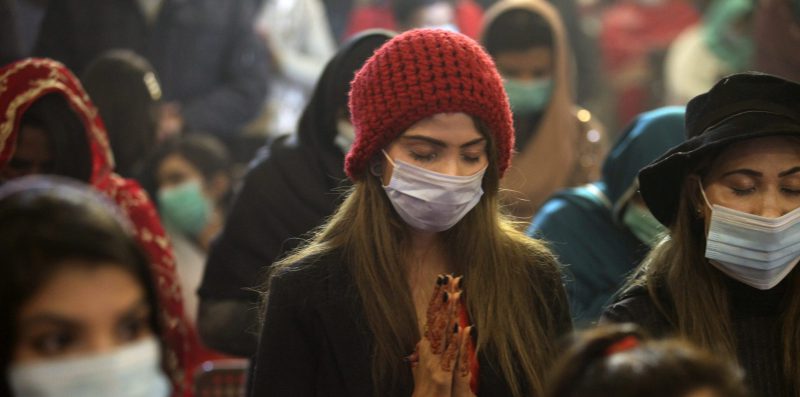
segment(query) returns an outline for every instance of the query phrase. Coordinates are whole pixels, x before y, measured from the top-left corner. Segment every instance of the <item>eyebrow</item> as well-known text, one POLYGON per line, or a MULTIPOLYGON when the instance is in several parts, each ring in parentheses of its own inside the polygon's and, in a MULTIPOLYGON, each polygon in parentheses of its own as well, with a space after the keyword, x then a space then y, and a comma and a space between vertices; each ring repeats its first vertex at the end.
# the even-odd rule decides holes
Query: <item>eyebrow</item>
MULTIPOLYGON (((753 177, 762 177, 763 173, 754 170, 748 169, 737 169, 724 173, 722 176, 723 178, 733 174, 741 174, 753 177)), ((800 166, 797 166, 790 169, 783 171, 778 174, 778 177, 783 177, 791 175, 800 172, 800 166)))
POLYGON ((34 327, 38 325, 48 325, 76 329, 80 327, 79 323, 59 315, 51 313, 44 313, 35 315, 21 322, 20 329, 25 329, 34 327))
MULTIPOLYGON (((402 138, 407 140, 422 141, 441 147, 447 147, 448 144, 440 140, 432 138, 426 136, 416 135, 406 135, 401 137, 402 138)), ((460 145, 461 148, 472 146, 485 141, 487 139, 484 137, 480 137, 460 145)))
POLYGON ((779 177, 783 177, 787 176, 800 172, 800 166, 797 166, 782 172, 778 174, 779 177))
MULTIPOLYGON (((20 328, 23 329, 36 326, 40 324, 57 326, 76 329, 81 327, 80 323, 58 314, 45 312, 45 313, 35 315, 27 319, 22 322, 20 328)), ((125 320, 137 317, 143 310, 147 312, 147 315, 150 315, 150 308, 146 300, 143 299, 133 304, 121 314, 119 315, 119 319, 125 320)))

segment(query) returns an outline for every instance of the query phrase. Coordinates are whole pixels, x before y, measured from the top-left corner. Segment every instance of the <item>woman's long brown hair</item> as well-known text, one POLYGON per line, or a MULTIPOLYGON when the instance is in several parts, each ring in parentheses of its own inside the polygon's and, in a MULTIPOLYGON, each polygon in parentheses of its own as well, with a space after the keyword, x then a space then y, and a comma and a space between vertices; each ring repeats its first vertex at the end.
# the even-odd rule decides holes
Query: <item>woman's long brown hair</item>
MULTIPOLYGON (((542 243, 528 238, 500 214, 497 194, 499 182, 494 145, 489 134, 483 133, 488 139, 489 164, 483 183, 484 194, 478 204, 454 227, 443 233, 444 248, 449 260, 464 277, 467 307, 473 323, 478 330, 477 350, 484 353, 507 381, 514 396, 544 395, 546 371, 555 358, 557 338, 569 330, 569 311, 561 281, 557 261, 542 243)), ((391 206, 378 178, 368 173, 360 180, 328 223, 320 228, 310 242, 276 264, 277 268, 285 267, 312 256, 322 255, 336 250, 343 253, 343 260, 353 276, 362 301, 368 325, 374 336, 373 377, 376 395, 392 395, 402 383, 411 382, 411 371, 401 358, 409 354, 420 339, 416 314, 407 279, 405 263, 410 241, 409 229, 391 206)))
MULTIPOLYGON (((705 205, 695 176, 689 176, 684 182, 675 223, 671 226, 670 237, 663 240, 645 259, 640 268, 627 284, 623 293, 637 287, 645 287, 650 297, 659 310, 677 331, 679 335, 700 346, 737 361, 736 342, 732 327, 729 297, 724 275, 710 264, 705 257, 706 238, 703 220, 697 214, 696 209, 705 205)), ((793 271, 787 281, 790 285, 786 292, 789 299, 782 314, 783 369, 788 388, 793 396, 800 397, 800 307, 800 277, 793 271)))

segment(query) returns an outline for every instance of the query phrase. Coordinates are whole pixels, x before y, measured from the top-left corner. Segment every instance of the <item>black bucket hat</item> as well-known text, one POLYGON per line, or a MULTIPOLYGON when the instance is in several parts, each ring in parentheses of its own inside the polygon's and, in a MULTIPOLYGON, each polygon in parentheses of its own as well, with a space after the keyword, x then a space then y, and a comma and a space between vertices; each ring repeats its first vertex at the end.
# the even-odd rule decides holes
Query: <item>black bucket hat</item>
POLYGON ((651 212, 662 224, 669 226, 675 220, 683 182, 689 171, 705 156, 726 145, 743 140, 774 135, 800 135, 800 84, 774 76, 755 72, 730 75, 717 83, 709 91, 694 98, 688 103, 686 113, 686 128, 687 140, 642 169, 639 174, 640 193, 651 212))

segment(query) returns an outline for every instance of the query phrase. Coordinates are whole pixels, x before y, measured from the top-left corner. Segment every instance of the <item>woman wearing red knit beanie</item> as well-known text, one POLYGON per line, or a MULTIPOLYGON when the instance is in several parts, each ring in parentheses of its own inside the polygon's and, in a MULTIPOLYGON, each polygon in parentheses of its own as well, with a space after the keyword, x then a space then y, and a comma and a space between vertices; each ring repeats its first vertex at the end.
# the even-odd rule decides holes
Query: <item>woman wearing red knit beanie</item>
POLYGON ((307 244, 272 266, 265 296, 265 314, 254 371, 252 395, 291 396, 343 395, 352 396, 534 396, 544 394, 544 373, 555 357, 557 338, 572 329, 557 262, 544 246, 520 233, 500 213, 498 201, 499 181, 509 164, 514 141, 510 108, 494 63, 477 43, 463 35, 442 30, 420 29, 401 34, 381 47, 357 74, 351 86, 350 109, 357 135, 344 167, 354 186, 340 208, 307 244))

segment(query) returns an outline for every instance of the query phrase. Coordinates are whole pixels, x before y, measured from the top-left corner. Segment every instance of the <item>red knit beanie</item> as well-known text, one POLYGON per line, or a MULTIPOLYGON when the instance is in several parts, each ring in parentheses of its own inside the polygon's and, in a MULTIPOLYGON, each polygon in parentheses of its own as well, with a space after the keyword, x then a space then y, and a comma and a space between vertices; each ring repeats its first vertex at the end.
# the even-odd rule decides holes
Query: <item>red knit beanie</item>
POLYGON ((398 35, 378 49, 356 75, 351 85, 349 104, 352 121, 356 131, 356 138, 345 160, 345 171, 353 181, 361 179, 371 159, 402 133, 418 121, 440 113, 466 113, 482 121, 493 135, 497 152, 497 167, 501 177, 509 166, 514 142, 512 115, 501 79, 489 55, 473 39, 461 34, 439 29, 417 29, 398 35))

